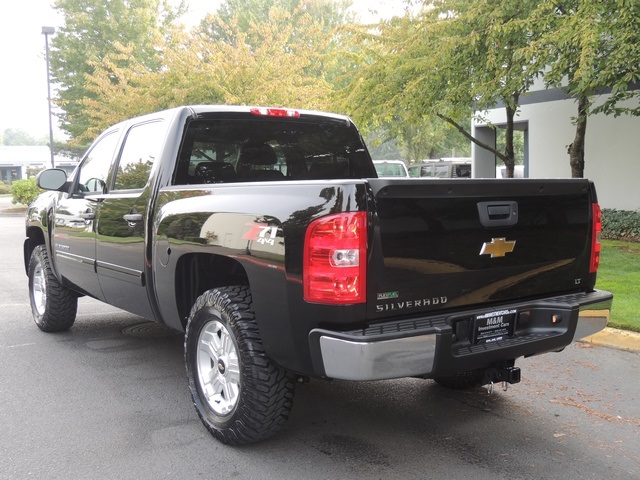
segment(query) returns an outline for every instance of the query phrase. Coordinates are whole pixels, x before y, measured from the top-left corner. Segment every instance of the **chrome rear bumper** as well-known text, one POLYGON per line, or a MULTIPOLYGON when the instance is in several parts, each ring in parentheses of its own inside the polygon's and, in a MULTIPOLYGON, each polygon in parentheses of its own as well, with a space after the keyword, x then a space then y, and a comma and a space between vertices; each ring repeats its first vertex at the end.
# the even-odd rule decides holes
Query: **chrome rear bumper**
POLYGON ((417 320, 400 320, 365 329, 351 332, 335 332, 317 328, 310 333, 310 342, 314 351, 318 352, 317 364, 323 371, 323 376, 336 379, 363 381, 419 376, 424 377, 437 376, 443 371, 450 373, 452 369, 462 371, 471 370, 492 362, 560 350, 573 341, 579 340, 604 329, 608 321, 613 297, 609 292, 595 291, 590 293, 573 294, 534 301, 507 307, 534 311, 539 310, 545 314, 556 311, 563 312, 563 317, 571 320, 548 328, 544 332, 529 330, 501 342, 460 348, 455 351, 452 347, 452 332, 449 319, 466 314, 473 315, 479 311, 457 312, 453 315, 443 315, 417 320), (434 373, 436 362, 439 371, 434 373))
POLYGON ((436 343, 436 334, 416 336, 371 342, 364 342, 352 341, 325 336, 320 336, 320 343, 325 371, 328 377, 332 378, 350 380, 377 380, 422 375, 430 372, 435 359, 436 343))
POLYGON ((574 334, 573 341, 577 341, 581 339, 592 335, 604 329, 608 323, 612 306, 612 298, 595 304, 581 305, 579 311, 579 317, 576 329, 574 334))

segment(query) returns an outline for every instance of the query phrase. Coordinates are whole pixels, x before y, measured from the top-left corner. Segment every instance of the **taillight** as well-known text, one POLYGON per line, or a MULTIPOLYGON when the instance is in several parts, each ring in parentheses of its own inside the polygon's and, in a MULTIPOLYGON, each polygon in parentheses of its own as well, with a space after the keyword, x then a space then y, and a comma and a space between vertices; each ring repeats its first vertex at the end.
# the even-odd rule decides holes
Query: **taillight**
POLYGON ((258 116, 281 117, 297 118, 300 117, 300 112, 296 110, 287 109, 281 108, 274 108, 256 107, 249 109, 251 113, 258 116))
POLYGON ((600 259, 601 247, 602 223, 602 215, 601 210, 598 204, 594 203, 592 206, 592 238, 591 249, 590 266, 589 273, 596 273, 598 269, 600 259))
POLYGON ((366 299, 366 259, 367 237, 367 212, 349 212, 340 214, 326 216, 312 222, 306 231, 304 253, 303 278, 304 298, 307 302, 331 304, 346 304, 363 303, 366 299))

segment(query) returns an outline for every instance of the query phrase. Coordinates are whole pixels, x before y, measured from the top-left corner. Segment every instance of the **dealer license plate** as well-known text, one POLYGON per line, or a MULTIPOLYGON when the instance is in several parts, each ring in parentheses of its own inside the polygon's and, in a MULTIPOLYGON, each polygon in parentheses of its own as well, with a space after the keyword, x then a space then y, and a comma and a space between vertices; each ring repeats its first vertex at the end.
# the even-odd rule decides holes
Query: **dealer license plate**
POLYGON ((473 338, 474 344, 482 344, 500 341, 512 337, 514 332, 515 321, 517 310, 511 309, 492 312, 475 316, 474 322, 473 338))

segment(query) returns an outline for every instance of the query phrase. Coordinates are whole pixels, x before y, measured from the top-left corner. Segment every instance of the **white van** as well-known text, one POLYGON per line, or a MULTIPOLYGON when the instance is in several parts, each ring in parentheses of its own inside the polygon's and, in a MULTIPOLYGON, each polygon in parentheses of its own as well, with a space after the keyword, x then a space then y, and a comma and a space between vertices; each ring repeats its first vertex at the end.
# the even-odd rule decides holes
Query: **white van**
POLYGON ((378 178, 386 178, 409 177, 409 173, 406 166, 404 162, 399 160, 373 160, 374 166, 378 175, 378 178))

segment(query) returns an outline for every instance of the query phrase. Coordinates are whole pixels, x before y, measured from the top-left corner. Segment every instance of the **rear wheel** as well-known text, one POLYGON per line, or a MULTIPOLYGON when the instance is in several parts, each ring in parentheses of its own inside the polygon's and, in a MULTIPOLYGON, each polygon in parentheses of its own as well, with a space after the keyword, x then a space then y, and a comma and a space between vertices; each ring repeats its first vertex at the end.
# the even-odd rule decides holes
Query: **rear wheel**
POLYGON ((224 443, 234 445, 251 443, 272 435, 282 428, 288 417, 293 403, 294 383, 285 370, 273 365, 266 355, 260 338, 254 315, 250 291, 246 286, 220 288, 207 291, 197 299, 191 311, 185 335, 185 360, 190 392, 199 417, 211 434, 224 443))
POLYGON ((45 245, 39 245, 33 250, 29 265, 29 292, 31 308, 36 325, 45 332, 56 332, 68 330, 74 324, 77 311, 77 294, 60 284, 52 270, 47 250, 45 245))

